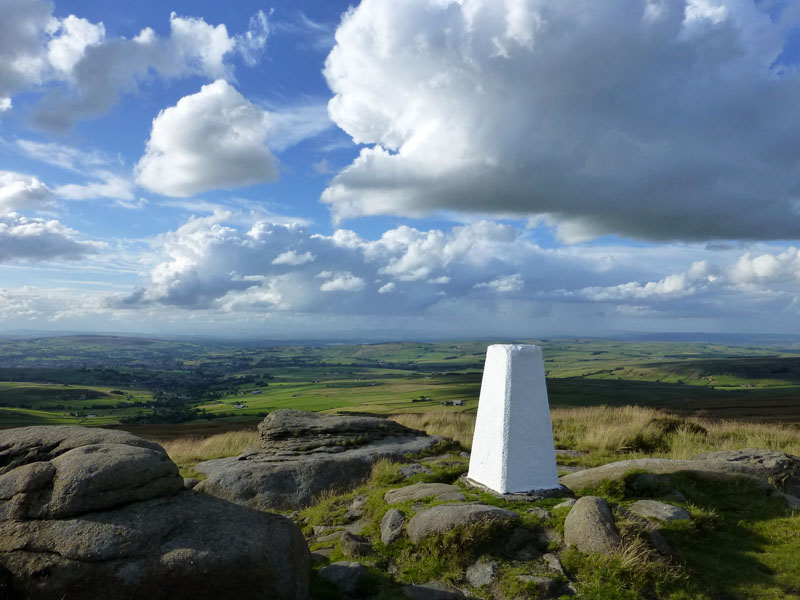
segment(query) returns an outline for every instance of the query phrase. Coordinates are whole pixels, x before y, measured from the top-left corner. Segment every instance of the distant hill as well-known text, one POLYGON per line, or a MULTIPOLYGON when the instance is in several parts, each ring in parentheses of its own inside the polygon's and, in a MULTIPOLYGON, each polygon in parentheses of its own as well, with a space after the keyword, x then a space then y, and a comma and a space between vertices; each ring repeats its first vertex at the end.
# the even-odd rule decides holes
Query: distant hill
POLYGON ((684 342, 707 343, 734 345, 754 345, 758 346, 775 345, 800 344, 800 335, 788 334, 760 334, 726 333, 686 332, 682 333, 653 333, 620 335, 617 339, 628 341, 655 342, 684 342))

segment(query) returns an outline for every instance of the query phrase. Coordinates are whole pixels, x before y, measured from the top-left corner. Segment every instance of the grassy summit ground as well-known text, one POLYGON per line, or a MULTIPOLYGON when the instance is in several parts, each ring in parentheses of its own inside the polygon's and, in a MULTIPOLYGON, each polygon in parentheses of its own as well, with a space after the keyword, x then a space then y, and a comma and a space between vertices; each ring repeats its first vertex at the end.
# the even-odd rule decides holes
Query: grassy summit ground
MULTIPOLYGON (((671 486, 685 496, 685 501, 669 500, 689 510, 693 521, 665 525, 661 531, 678 554, 669 560, 656 555, 638 539, 630 522, 618 521, 627 544, 623 551, 607 556, 584 556, 573 550, 559 549, 568 576, 585 598, 601 600, 670 599, 676 600, 791 599, 800 597, 800 516, 789 511, 781 499, 765 496, 763 490, 741 481, 707 481, 685 473, 673 477, 671 486)), ((355 497, 366 496, 366 534, 377 553, 361 560, 371 569, 366 590, 376 598, 401 598, 398 583, 417 583, 436 578, 464 588, 464 568, 479 558, 500 561, 499 579, 492 589, 470 589, 478 597, 536 598, 535 589, 520 583, 518 576, 547 572, 541 559, 513 560, 502 554, 481 531, 435 537, 416 547, 403 540, 384 547, 379 540, 379 521, 388 508, 382 497, 387 490, 419 481, 453 483, 467 468, 468 460, 455 454, 443 461, 426 463, 434 472, 402 480, 396 463, 378 463, 366 485, 337 494, 325 494, 312 506, 294 515, 311 541, 312 550, 323 549, 331 562, 345 558, 336 540, 315 541, 313 527, 333 529, 346 522, 345 513, 355 497), (395 576, 386 576, 390 567, 395 576)), ((555 446, 583 452, 575 457, 559 457, 559 463, 587 467, 629 458, 655 457, 686 458, 702 452, 753 447, 772 449, 800 455, 800 429, 791 425, 769 425, 682 417, 643 407, 590 407, 552 410, 555 446)), ((192 466, 201 460, 236 454, 256 440, 256 432, 249 430, 196 439, 184 437, 163 443, 185 474, 193 475, 192 466)), ((471 443, 474 414, 441 412, 396 415, 391 417, 406 425, 453 438, 466 450, 471 443)), ((482 493, 469 498, 520 512, 523 522, 560 533, 568 510, 552 508, 561 500, 544 500, 536 504, 551 512, 552 518, 539 523, 528 511, 530 504, 500 500, 482 493)), ((584 492, 604 497, 619 510, 642 498, 659 497, 661 490, 633 490, 625 478, 584 492)), ((339 598, 335 590, 315 578, 315 598, 339 598)), ((409 512, 423 507, 408 507, 409 512)))

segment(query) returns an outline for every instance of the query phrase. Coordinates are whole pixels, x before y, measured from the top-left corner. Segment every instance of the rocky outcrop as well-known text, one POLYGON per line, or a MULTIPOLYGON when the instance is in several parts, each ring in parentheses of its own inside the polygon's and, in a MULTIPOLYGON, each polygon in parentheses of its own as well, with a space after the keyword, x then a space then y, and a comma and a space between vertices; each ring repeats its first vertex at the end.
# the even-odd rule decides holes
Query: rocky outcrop
POLYGON ((308 549, 298 528, 286 518, 255 511, 184 489, 183 478, 161 447, 123 432, 75 427, 33 427, 0 432, 0 571, 6 573, 8 597, 80 600, 101 597, 110 600, 139 598, 199 600, 224 597, 301 599, 308 595, 308 549))
POLYGON ((416 544, 429 535, 446 532, 456 527, 465 527, 475 525, 482 522, 499 526, 508 524, 519 519, 519 515, 512 511, 482 504, 446 504, 432 507, 416 514, 408 523, 406 530, 411 541, 416 544))
POLYGON ((731 464, 745 465, 758 471, 761 475, 775 485, 782 491, 800 498, 800 457, 781 452, 750 448, 745 449, 708 453, 697 455, 692 459, 708 462, 720 462, 731 464))
POLYGON ((619 548, 621 544, 621 538, 609 505, 603 498, 592 496, 586 496, 579 499, 571 509, 564 523, 564 540, 567 546, 574 546, 580 551, 586 553, 596 552, 609 553, 619 548))
POLYGON ((278 456, 306 456, 311 453, 322 453, 326 454, 344 452, 349 448, 366 445, 388 437, 406 437, 410 435, 425 435, 390 420, 373 417, 321 414, 289 409, 275 411, 267 416, 258 426, 260 442, 254 452, 262 455, 266 454, 278 456))
POLYGON ((355 486, 368 478, 373 463, 382 458, 400 459, 406 454, 418 453, 431 448, 442 439, 380 418, 324 415, 293 410, 282 410, 271 413, 260 425, 260 446, 248 450, 240 456, 199 463, 195 468, 208 476, 194 489, 260 510, 302 507, 311 503, 314 497, 329 490, 341 490, 355 486))
POLYGON ((574 491, 595 488, 604 481, 616 479, 621 477, 632 471, 641 470, 658 474, 667 474, 681 472, 691 472, 712 479, 721 479, 733 477, 743 477, 748 479, 766 490, 775 490, 774 486, 768 481, 765 471, 755 466, 744 463, 715 460, 681 460, 649 458, 620 461, 564 475, 559 478, 560 483, 574 491))
POLYGON ((0 441, 0 520, 57 519, 110 508, 139 500, 145 500, 176 493, 184 487, 177 468, 161 447, 124 432, 65 427, 29 427, 3 432, 0 441))

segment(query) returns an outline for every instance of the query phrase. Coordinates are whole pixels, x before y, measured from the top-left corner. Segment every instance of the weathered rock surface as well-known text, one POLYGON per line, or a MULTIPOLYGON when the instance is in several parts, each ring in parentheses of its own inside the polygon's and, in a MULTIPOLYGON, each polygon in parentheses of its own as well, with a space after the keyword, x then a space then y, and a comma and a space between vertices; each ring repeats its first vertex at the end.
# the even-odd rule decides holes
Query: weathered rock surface
POLYGON ((689 512, 683 508, 667 503, 654 500, 639 500, 627 508, 633 513, 647 519, 653 519, 666 522, 682 520, 692 520, 689 512))
POLYGON ((429 449, 442 439, 381 418, 323 415, 293 410, 282 410, 271 413, 259 426, 261 444, 237 457, 201 462, 195 468, 208 476, 194 489, 260 510, 301 507, 310 504, 315 496, 328 490, 349 488, 368 479, 373 463, 382 458, 397 458, 429 449))
POLYGON ((364 507, 366 503, 366 496, 358 496, 354 498, 344 516, 346 520, 351 521, 357 520, 362 518, 364 514, 364 507))
POLYGON ((183 489, 183 480, 161 447, 123 432, 75 427, 34 427, 0 432, 0 513, 0 571, 8 573, 10 597, 81 600, 102 597, 109 600, 126 600, 135 598, 200 600, 220 597, 301 599, 308 595, 308 549, 297 526, 284 517, 262 513, 183 489))
POLYGON ((124 431, 72 426, 36 426, 3 430, 0 439, 0 469, 5 473, 24 465, 39 462, 48 461, 76 448, 97 444, 120 444, 154 450, 163 453, 163 449, 160 445, 143 439, 124 431))
POLYGON ((724 451, 696 455, 692 460, 717 461, 733 464, 747 465, 760 471, 763 476, 784 492, 794 496, 800 496, 800 457, 781 452, 750 448, 738 450, 724 451))
POLYGON ((354 562, 340 561, 319 569, 318 575, 321 579, 330 583, 339 590, 344 593, 351 596, 356 594, 361 583, 364 577, 367 573, 367 569, 358 562, 354 562))
POLYGON ((433 472, 430 468, 424 465, 418 463, 415 463, 402 467, 398 469, 399 474, 405 478, 408 478, 418 474, 432 474, 433 472))
POLYGON ((288 519, 239 507, 218 499, 183 491, 174 497, 155 499, 81 517, 50 521, 5 522, 0 540, 0 562, 14 574, 14 589, 26 597, 43 599, 95 599, 101 588, 104 599, 212 599, 234 595, 238 598, 305 598, 307 593, 308 549, 298 529, 288 519))
POLYGON ((260 442, 256 452, 278 455, 307 455, 314 452, 331 453, 343 452, 352 447, 365 445, 371 442, 391 436, 403 437, 414 431, 391 420, 373 417, 319 414, 296 410, 287 409, 272 412, 258 426, 260 442))
POLYGON ((342 552, 345 557, 362 557, 367 556, 373 553, 372 547, 368 539, 362 536, 349 533, 351 532, 344 531, 340 537, 339 541, 342 552))
POLYGON ((609 505, 602 497, 586 496, 577 500, 567 516, 564 525, 564 540, 567 546, 574 546, 580 551, 585 553, 596 552, 607 553, 615 550, 620 546, 621 540, 609 505))
POLYGON ((458 526, 470 526, 484 521, 498 525, 510 523, 519 519, 518 513, 496 507, 480 504, 447 504, 434 506, 415 515, 408 523, 406 530, 412 542, 417 543, 429 535, 446 532, 458 526))
POLYGON ((440 581, 432 581, 419 585, 409 585, 403 587, 403 595, 412 600, 457 600, 465 597, 459 590, 440 581))
POLYGON ((644 470, 652 473, 663 474, 682 472, 691 472, 709 478, 715 479, 726 478, 733 476, 747 478, 766 490, 775 490, 774 486, 768 481, 766 471, 758 467, 742 462, 715 460, 682 460, 646 458, 620 461, 564 475, 559 478, 560 483, 574 491, 598 486, 605 480, 620 478, 632 470, 644 470))
POLYGON ((467 582, 474 587, 479 587, 489 585, 493 582, 497 570, 499 566, 498 561, 489 561, 483 560, 475 563, 467 568, 465 575, 467 582))
POLYGON ((421 500, 428 498, 433 498, 444 501, 450 500, 457 501, 464 500, 464 497, 459 488, 453 485, 440 483, 417 483, 415 484, 390 490, 384 494, 384 501, 388 504, 398 504, 403 502, 421 500))
POLYGON ((161 447, 124 432, 76 427, 30 427, 4 431, 0 440, 0 520, 61 518, 113 507, 134 501, 148 499, 176 493, 184 487, 177 468, 161 447))
POLYGON ((543 560, 548 569, 557 573, 561 575, 566 575, 563 565, 557 555, 551 553, 547 553, 542 556, 543 560))
POLYGON ((544 521, 548 521, 552 518, 552 514, 548 511, 540 507, 532 507, 528 509, 527 508, 526 513, 532 514, 538 517, 544 521))
POLYGON ((397 509, 391 508, 384 515, 381 522, 381 540, 383 544, 388 545, 401 537, 403 533, 403 527, 405 523, 405 514, 401 511, 397 509))

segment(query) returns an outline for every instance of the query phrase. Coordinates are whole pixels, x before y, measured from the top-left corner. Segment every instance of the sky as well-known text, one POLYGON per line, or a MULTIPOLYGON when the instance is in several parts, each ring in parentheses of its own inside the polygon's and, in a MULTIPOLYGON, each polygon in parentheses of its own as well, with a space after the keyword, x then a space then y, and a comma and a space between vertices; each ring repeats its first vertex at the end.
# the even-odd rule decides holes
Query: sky
POLYGON ((395 339, 538 338, 557 335, 604 336, 636 332, 800 333, 800 2, 789 0, 440 0, 289 1, 141 0, 131 3, 54 0, 0 0, 0 335, 16 332, 88 332, 294 339, 395 339))

